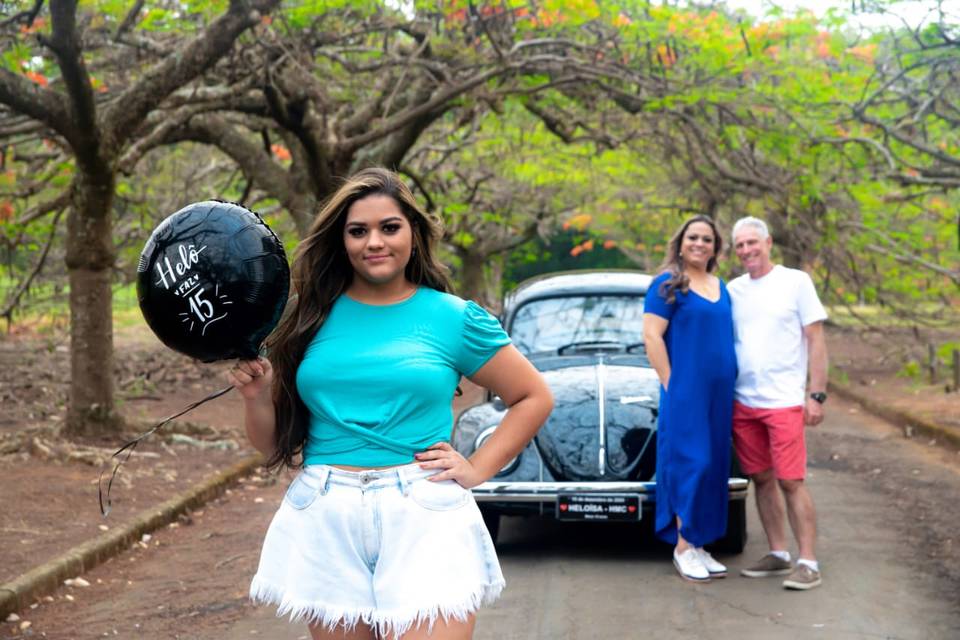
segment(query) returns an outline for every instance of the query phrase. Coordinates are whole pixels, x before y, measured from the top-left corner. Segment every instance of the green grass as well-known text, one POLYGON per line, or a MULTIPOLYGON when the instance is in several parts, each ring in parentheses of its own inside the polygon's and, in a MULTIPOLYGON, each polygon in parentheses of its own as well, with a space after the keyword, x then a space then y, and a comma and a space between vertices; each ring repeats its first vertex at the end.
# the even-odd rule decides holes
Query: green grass
MULTIPOLYGON (((41 335, 47 335, 67 331, 69 327, 69 286, 58 287, 47 283, 31 287, 30 296, 22 300, 23 305, 14 312, 12 329, 18 327, 28 327, 31 331, 41 335)), ((112 307, 114 330, 146 325, 140 310, 136 293, 136 284, 130 284, 113 286, 112 307)), ((0 280, 0 300, 5 300, 12 288, 12 283, 7 280, 0 280)))
POLYGON ((114 289, 113 297, 113 315, 114 329, 126 328, 134 326, 146 325, 138 303, 135 284, 130 284, 114 289))

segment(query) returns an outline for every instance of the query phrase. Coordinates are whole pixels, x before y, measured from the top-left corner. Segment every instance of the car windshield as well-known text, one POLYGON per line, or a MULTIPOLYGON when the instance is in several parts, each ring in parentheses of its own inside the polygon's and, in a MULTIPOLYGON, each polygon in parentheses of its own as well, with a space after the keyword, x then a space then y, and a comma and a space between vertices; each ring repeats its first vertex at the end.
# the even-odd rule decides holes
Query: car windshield
POLYGON ((631 346, 641 344, 643 340, 642 331, 643 297, 622 295, 585 295, 536 300, 522 306, 515 315, 510 330, 510 335, 516 347, 525 354, 559 350, 565 347, 594 344, 631 346))

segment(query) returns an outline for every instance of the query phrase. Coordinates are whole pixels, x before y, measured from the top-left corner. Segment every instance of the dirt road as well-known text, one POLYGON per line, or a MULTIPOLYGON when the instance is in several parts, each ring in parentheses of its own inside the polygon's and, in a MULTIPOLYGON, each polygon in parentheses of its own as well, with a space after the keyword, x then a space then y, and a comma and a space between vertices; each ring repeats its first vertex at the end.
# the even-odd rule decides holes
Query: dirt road
MULTIPOLYGON (((509 586, 499 604, 480 613, 477 639, 594 638, 868 638, 960 638, 960 552, 957 537, 960 520, 955 498, 960 494, 960 455, 903 438, 898 429, 863 415, 852 406, 831 400, 827 423, 810 434, 811 462, 810 484, 820 515, 820 554, 825 585, 808 593, 785 592, 776 580, 747 580, 735 571, 766 551, 751 503, 751 539, 743 556, 721 557, 732 569, 730 578, 707 585, 689 585, 675 576, 666 547, 637 539, 636 530, 593 526, 572 528, 511 518, 504 520, 499 551, 509 586)), ((246 597, 247 584, 256 564, 260 541, 283 490, 282 484, 252 480, 175 527, 164 529, 132 550, 82 577, 91 585, 64 587, 47 602, 23 613, 21 621, 0 623, 0 638, 120 638, 218 640, 308 638, 305 627, 276 619, 270 609, 250 607, 246 597)))

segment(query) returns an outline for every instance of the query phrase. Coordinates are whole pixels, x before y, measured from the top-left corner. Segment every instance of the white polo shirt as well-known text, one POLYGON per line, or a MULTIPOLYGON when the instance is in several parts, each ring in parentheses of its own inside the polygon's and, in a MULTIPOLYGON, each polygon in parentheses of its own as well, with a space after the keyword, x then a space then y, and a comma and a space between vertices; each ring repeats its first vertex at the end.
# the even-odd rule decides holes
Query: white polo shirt
POLYGON ((810 276, 803 271, 777 265, 764 277, 753 279, 747 274, 737 277, 727 285, 732 304, 735 336, 735 346, 739 371, 735 389, 735 400, 747 406, 757 408, 781 408, 803 405, 805 401, 808 350, 803 331, 804 326, 827 319, 827 315, 818 297, 810 276))

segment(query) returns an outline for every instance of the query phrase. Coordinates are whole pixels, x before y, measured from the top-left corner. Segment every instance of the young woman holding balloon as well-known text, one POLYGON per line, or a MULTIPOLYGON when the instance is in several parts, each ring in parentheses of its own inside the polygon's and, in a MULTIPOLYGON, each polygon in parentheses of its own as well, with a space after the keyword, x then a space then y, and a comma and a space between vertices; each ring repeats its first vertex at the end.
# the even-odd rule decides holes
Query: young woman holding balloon
POLYGON ((269 358, 239 361, 228 376, 245 399, 245 426, 252 444, 268 457, 268 466, 296 467, 302 455, 303 469, 290 486, 268 530, 250 593, 255 601, 279 604, 278 614, 308 621, 312 638, 470 639, 478 607, 497 598, 504 584, 495 551, 469 489, 489 479, 533 437, 552 409, 552 396, 541 375, 512 345, 497 320, 476 304, 451 295, 447 275, 433 252, 442 232, 437 221, 423 212, 397 175, 382 169, 367 169, 347 179, 320 212, 298 250, 292 271, 293 296, 277 329, 268 340, 269 358), (510 408, 496 432, 469 460, 450 447, 453 395, 461 375, 495 392, 510 408))

